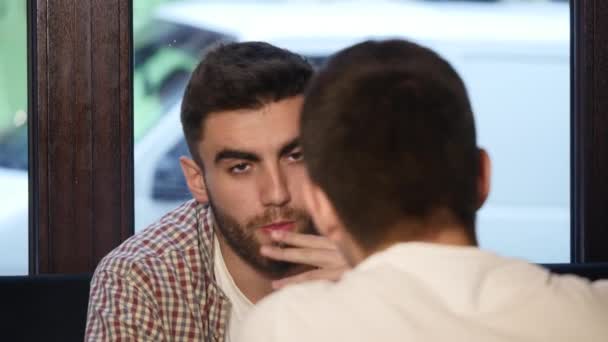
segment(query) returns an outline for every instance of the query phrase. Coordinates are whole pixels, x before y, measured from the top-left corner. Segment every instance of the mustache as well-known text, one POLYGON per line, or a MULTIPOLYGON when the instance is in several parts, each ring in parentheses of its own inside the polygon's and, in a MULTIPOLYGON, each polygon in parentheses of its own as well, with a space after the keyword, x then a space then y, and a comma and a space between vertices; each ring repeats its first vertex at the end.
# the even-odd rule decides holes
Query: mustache
POLYGON ((280 207, 275 208, 271 208, 266 210, 261 214, 257 215, 248 221, 246 228, 251 229, 262 227, 278 221, 292 221, 296 222, 301 221, 306 221, 310 220, 310 216, 303 210, 289 207, 280 207))

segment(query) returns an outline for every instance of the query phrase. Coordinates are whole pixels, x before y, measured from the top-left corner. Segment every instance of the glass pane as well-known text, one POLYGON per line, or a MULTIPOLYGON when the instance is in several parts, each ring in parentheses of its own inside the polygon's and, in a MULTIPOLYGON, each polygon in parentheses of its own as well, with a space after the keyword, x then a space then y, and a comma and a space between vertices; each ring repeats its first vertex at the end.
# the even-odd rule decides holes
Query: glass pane
POLYGON ((567 1, 532 0, 460 1, 417 0, 389 1, 187 1, 157 1, 135 0, 135 123, 136 145, 135 149, 136 230, 141 229, 181 202, 189 198, 177 160, 177 156, 187 154, 179 122, 179 100, 188 75, 209 46, 219 41, 263 40, 303 55, 319 65, 333 52, 364 39, 399 37, 411 39, 435 49, 453 64, 467 84, 475 111, 480 145, 488 150, 493 160, 493 186, 491 195, 478 217, 478 236, 482 247, 507 255, 523 257, 535 262, 568 262, 570 253, 569 164, 569 6, 567 1))
POLYGON ((26 2, 22 0, 1 0, 0 5, 0 188, 2 192, 0 199, 0 275, 22 275, 28 273, 28 174, 27 123, 27 52, 26 23, 26 2))

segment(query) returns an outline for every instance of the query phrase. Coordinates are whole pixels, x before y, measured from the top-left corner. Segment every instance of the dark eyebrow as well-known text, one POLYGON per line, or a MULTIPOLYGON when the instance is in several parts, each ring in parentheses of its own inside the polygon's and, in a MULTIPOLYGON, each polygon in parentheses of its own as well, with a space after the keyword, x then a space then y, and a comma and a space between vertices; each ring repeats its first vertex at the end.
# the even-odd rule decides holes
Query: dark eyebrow
MULTIPOLYGON (((255 154, 250 152, 228 149, 223 149, 217 153, 214 159, 215 164, 216 164, 225 159, 236 159, 247 160, 253 162, 258 162, 261 160, 260 157, 255 154)), ((300 146, 300 142, 298 137, 292 140, 286 144, 280 149, 279 153, 279 157, 282 157, 290 153, 295 149, 300 146)))
POLYGON ((300 144, 299 137, 296 137, 291 141, 283 146, 280 150, 279 155, 279 157, 282 157, 290 153, 295 149, 300 146, 300 144))
POLYGON ((215 164, 219 163, 221 160, 228 159, 238 159, 247 160, 253 162, 259 162, 260 158, 256 154, 248 152, 228 149, 223 149, 217 153, 214 160, 215 164))

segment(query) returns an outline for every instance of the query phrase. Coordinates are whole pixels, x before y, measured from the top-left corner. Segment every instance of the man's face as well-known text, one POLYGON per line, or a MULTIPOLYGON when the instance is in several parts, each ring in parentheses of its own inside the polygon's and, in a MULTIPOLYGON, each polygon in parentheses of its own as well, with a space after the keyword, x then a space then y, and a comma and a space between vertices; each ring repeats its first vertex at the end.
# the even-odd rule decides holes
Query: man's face
POLYGON ((309 233, 313 231, 311 220, 305 211, 300 186, 307 176, 298 139, 299 131, 299 118, 303 97, 298 96, 267 104, 261 108, 218 112, 210 114, 204 124, 203 138, 199 145, 200 156, 204 167, 204 177, 208 197, 221 235, 227 244, 246 261, 259 270, 274 276, 280 276, 290 270, 292 264, 274 261, 261 256, 259 252, 260 246, 264 244, 271 244, 270 232, 274 230, 286 230, 309 233))

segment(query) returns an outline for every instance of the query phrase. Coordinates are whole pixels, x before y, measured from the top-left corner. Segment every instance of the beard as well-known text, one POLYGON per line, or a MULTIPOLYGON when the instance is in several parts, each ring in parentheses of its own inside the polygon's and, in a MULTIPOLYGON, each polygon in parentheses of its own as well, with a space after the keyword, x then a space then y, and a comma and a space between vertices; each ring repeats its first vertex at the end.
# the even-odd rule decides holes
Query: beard
POLYGON ((300 265, 288 262, 275 260, 262 256, 260 252, 261 244, 255 235, 258 228, 265 226, 277 221, 293 221, 295 224, 295 232, 301 233, 316 234, 316 230, 313 225, 311 218, 305 211, 288 207, 277 207, 269 208, 261 214, 247 220, 246 224, 239 224, 235 218, 224 211, 220 210, 209 197, 209 204, 212 210, 217 228, 219 232, 231 249, 247 263, 258 271, 273 278, 280 278, 290 273, 300 265))

